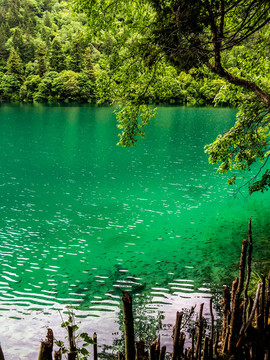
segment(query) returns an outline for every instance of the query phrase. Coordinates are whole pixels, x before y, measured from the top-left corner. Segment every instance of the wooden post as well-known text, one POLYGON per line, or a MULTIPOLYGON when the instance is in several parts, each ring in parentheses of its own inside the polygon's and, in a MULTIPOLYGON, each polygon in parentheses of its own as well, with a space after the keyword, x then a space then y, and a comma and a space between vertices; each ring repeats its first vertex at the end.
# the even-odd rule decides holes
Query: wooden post
POLYGON ((76 348, 75 339, 73 331, 73 327, 71 326, 69 326, 67 327, 68 331, 68 337, 69 341, 70 351, 68 354, 68 360, 75 360, 76 358, 76 348))
POLYGON ((139 340, 141 341, 136 342, 136 350, 137 348, 136 355, 136 360, 143 360, 144 358, 145 347, 145 343, 143 339, 139 340))
POLYGON ((125 360, 125 358, 122 352, 119 352, 118 355, 118 360, 125 360))
POLYGON ((155 349, 155 356, 156 360, 159 360, 160 358, 160 334, 156 342, 155 349))
POLYGON ((193 328, 192 331, 192 342, 191 355, 191 359, 194 360, 195 348, 195 328, 193 328))
POLYGON ((218 346, 219 336, 219 332, 217 328, 215 343, 214 348, 214 353, 217 359, 218 355, 218 350, 217 352, 218 346))
POLYGON ((150 360, 156 360, 156 340, 151 343, 150 344, 150 360))
POLYGON ((48 329, 47 334, 47 341, 45 341, 41 342, 39 356, 38 355, 38 360, 52 360, 53 342, 53 333, 51 329, 48 329))
MULTIPOLYGON (((270 305, 270 270, 269 272, 267 281, 267 288, 266 299, 265 314, 264 327, 266 328, 268 325, 268 319, 270 315, 269 313, 270 305)), ((270 354, 269 355, 270 357, 270 354)))
POLYGON ((258 305, 259 298, 261 286, 261 283, 259 283, 257 289, 256 294, 253 305, 248 321, 247 321, 244 329, 242 331, 242 327, 241 330, 240 335, 238 341, 236 345, 236 348, 239 348, 242 344, 243 339, 247 330, 251 324, 258 305))
POLYGON ((246 282, 244 292, 243 314, 242 317, 242 327, 246 327, 245 326, 247 320, 247 316, 248 296, 248 289, 251 273, 252 249, 253 251, 252 232, 251 223, 251 219, 249 220, 248 235, 248 243, 249 247, 248 250, 247 263, 247 267, 246 282))
POLYGON ((257 325, 259 330, 262 331, 263 331, 264 327, 264 323, 265 315, 264 316, 265 310, 265 277, 262 277, 261 288, 260 293, 259 310, 259 316, 257 320, 257 325))
POLYGON ((203 330, 203 323, 204 319, 202 315, 203 314, 203 310, 204 304, 203 302, 200 307, 199 317, 198 321, 197 330, 197 337, 196 352, 195 350, 196 355, 196 359, 200 359, 201 355, 201 346, 203 330))
POLYGON ((179 341, 181 324, 183 313, 184 312, 177 312, 176 317, 176 323, 173 329, 173 347, 172 360, 177 360, 179 357, 179 341))
POLYGON ((4 355, 0 344, 0 360, 5 360, 4 357, 4 355))
POLYGON ((76 352, 69 352, 68 355, 68 360, 76 360, 76 352))
POLYGON ((213 359, 213 350, 214 332, 214 323, 213 306, 213 299, 211 296, 210 303, 210 307, 211 325, 211 330, 209 342, 209 352, 208 359, 211 360, 213 359))
POLYGON ((54 351, 54 360, 61 360, 62 359, 62 355, 61 350, 57 350, 59 351, 54 351))
POLYGON ((231 311, 230 332, 228 340, 228 350, 229 354, 233 354, 235 350, 236 341, 241 327, 239 314, 240 316, 240 296, 243 289, 244 277, 245 272, 246 260, 247 249, 248 243, 246 239, 244 239, 242 243, 242 247, 240 260, 239 273, 239 278, 238 285, 233 298, 232 301, 231 311))
POLYGON ((97 360, 98 359, 97 346, 97 336, 96 331, 93 335, 93 342, 94 340, 93 349, 93 360, 97 360))
POLYGON ((208 350, 209 338, 207 337, 205 337, 204 345, 203 350, 203 360, 207 360, 209 359, 208 354, 208 350))
POLYGON ((180 359, 183 355, 184 353, 184 346, 186 335, 182 332, 180 333, 179 342, 179 353, 180 359))
POLYGON ((228 316, 230 312, 230 305, 231 299, 230 290, 228 286, 227 285, 224 289, 224 293, 222 305, 223 318, 222 331, 222 337, 223 341, 224 341, 228 327, 228 316))
POLYGON ((165 359, 166 351, 166 346, 162 346, 160 356, 160 360, 164 360, 165 359))
POLYGON ((123 313, 124 323, 125 345, 125 360, 135 360, 135 351, 134 330, 133 318, 132 307, 132 298, 128 292, 124 291, 122 299, 123 303, 123 313))

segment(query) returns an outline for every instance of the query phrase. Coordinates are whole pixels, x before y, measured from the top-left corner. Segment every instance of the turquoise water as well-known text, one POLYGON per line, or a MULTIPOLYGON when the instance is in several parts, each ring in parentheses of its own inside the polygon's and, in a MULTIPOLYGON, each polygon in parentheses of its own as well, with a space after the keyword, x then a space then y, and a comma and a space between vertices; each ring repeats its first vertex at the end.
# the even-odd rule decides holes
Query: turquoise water
MULTIPOLYGON (((21 106, 2 105, 0 109, 0 134, 1 138, 0 179, 1 238, 0 249, 0 324, 10 322, 12 330, 23 321, 33 328, 33 313, 42 321, 67 304, 76 305, 83 316, 92 317, 95 325, 103 334, 104 317, 109 316, 104 337, 112 339, 111 323, 117 331, 117 312, 120 306, 121 290, 128 290, 140 300, 139 306, 147 313, 166 312, 165 321, 170 322, 179 306, 187 307, 222 290, 222 284, 230 283, 237 270, 237 263, 242 240, 247 234, 248 219, 252 217, 255 242, 255 260, 266 260, 269 256, 269 193, 257 194, 249 198, 245 192, 235 199, 233 189, 226 184, 226 178, 217 174, 214 166, 208 164, 204 146, 233 124, 236 110, 227 108, 160 107, 158 114, 147 130, 145 140, 140 140, 135 148, 122 148, 115 146, 118 140, 115 119, 110 107, 77 106, 53 107, 25 105, 21 106)), ((5 344, 12 347, 12 340, 4 339, 5 344)))

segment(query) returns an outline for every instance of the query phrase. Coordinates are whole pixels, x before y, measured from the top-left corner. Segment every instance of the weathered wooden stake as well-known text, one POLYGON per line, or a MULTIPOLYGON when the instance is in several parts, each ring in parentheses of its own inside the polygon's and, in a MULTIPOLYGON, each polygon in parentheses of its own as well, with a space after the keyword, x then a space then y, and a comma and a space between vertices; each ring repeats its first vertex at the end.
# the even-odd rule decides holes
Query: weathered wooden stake
POLYGON ((156 360, 159 360, 160 358, 160 334, 156 342, 155 351, 155 356, 156 360))
POLYGON ((150 360, 156 360, 156 340, 151 343, 150 344, 150 360))
POLYGON ((61 360, 62 359, 62 355, 61 350, 57 350, 59 351, 54 351, 54 360, 61 360))
POLYGON ((268 319, 270 315, 269 313, 270 307, 270 270, 268 275, 267 282, 267 286, 266 303, 265 314, 264 327, 266 328, 268 325, 268 319))
POLYGON ((118 355, 118 360, 125 360, 125 358, 122 352, 119 352, 118 355))
POLYGON ((130 294, 124 290, 122 299, 123 303, 123 314, 124 322, 125 344, 125 360, 135 360, 135 350, 134 329, 133 319, 132 306, 132 298, 130 294))
POLYGON ((209 359, 208 354, 209 338, 207 337, 205 337, 203 351, 203 360, 207 360, 209 359))
POLYGON ((247 266, 247 270, 245 287, 244 292, 243 314, 242 317, 242 327, 246 327, 245 326, 247 320, 247 316, 248 296, 248 289, 251 273, 252 249, 253 250, 252 234, 251 219, 249 220, 248 233, 248 241, 249 249, 248 247, 247 266))
POLYGON ((200 307, 199 317, 198 321, 197 330, 197 341, 195 353, 196 355, 196 359, 200 359, 201 355, 201 346, 203 331, 203 323, 204 319, 202 315, 203 314, 203 310, 204 304, 203 302, 200 307))
POLYGON ((180 333, 179 342, 179 353, 180 359, 183 355, 184 353, 184 346, 186 335, 182 332, 180 333))
POLYGON ((217 352, 218 347, 219 337, 219 332, 217 328, 216 335, 216 336, 214 348, 214 353, 217 358, 218 356, 218 350, 217 352))
POLYGON ((160 360, 164 360, 165 359, 166 351, 166 346, 162 346, 160 354, 160 360))
POLYGON ((143 339, 139 340, 141 341, 136 342, 136 350, 137 348, 136 355, 136 360, 142 360, 144 359, 145 347, 145 343, 143 339))
POLYGON ((93 349, 93 359, 96 360, 98 359, 97 346, 97 336, 96 331, 93 335, 93 342, 94 340, 93 349))
POLYGON ((0 344, 0 360, 5 360, 4 357, 4 355, 0 344))
POLYGON ((70 351, 68 354, 68 360, 75 360, 76 358, 76 348, 75 339, 73 331, 73 327, 71 326, 69 326, 67 327, 68 331, 68 337, 69 341, 70 351))
POLYGON ((179 357, 179 341, 181 325, 183 314, 183 312, 177 312, 176 317, 176 321, 175 325, 173 329, 173 347, 172 360, 177 360, 179 357))
POLYGON ((191 359, 194 360, 195 348, 195 329, 192 329, 192 342, 191 355, 191 359))
POLYGON ((240 313, 239 309, 240 301, 240 296, 243 289, 244 278, 246 263, 246 258, 248 242, 245 238, 242 243, 242 247, 240 260, 238 285, 233 298, 232 301, 231 311, 230 332, 228 340, 228 350, 229 354, 233 354, 234 352, 235 347, 238 334, 241 327, 241 324, 239 324, 240 319, 239 317, 240 313))
POLYGON ((53 342, 53 331, 50 329, 48 329, 47 334, 47 341, 45 341, 41 342, 39 356, 38 355, 38 360, 52 360, 53 342))

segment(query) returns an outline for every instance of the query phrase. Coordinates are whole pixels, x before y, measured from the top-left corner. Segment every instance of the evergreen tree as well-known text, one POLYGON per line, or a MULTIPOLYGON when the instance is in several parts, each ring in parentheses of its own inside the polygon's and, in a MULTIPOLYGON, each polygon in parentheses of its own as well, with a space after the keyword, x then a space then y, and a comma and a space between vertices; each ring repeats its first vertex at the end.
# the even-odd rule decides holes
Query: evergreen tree
POLYGON ((6 40, 6 38, 5 33, 1 31, 2 29, 2 25, 0 28, 0 66, 6 65, 5 64, 8 57, 8 51, 7 51, 5 46, 7 38, 6 40))
POLYGON ((70 53, 68 61, 68 65, 69 69, 75 72, 80 72, 82 67, 82 47, 80 41, 77 39, 73 39, 70 50, 70 53))
POLYGON ((31 61, 33 61, 35 55, 35 51, 34 40, 32 36, 28 33, 25 34, 25 35, 23 51, 22 59, 25 64, 26 64, 31 61))
POLYGON ((51 48, 49 60, 50 60, 50 65, 51 69, 56 71, 59 72, 65 69, 66 69, 66 61, 64 53, 62 47, 61 43, 58 38, 54 38, 51 44, 51 48))
POLYGON ((86 49, 83 58, 83 70, 86 75, 87 75, 90 80, 95 80, 96 78, 94 69, 93 64, 91 52, 90 47, 89 47, 87 48, 86 49))
POLYGON ((48 69, 46 55, 46 49, 45 47, 41 42, 38 46, 38 47, 35 54, 35 59, 37 67, 36 68, 36 74, 40 76, 41 77, 45 74, 48 69))
POLYGON ((21 22, 20 8, 20 4, 18 0, 10 0, 9 9, 7 13, 7 15, 6 20, 9 27, 10 28, 12 28, 20 26, 21 22))
POLYGON ((22 83, 24 75, 23 77, 24 72, 23 69, 23 65, 22 61, 20 57, 14 48, 12 48, 7 63, 7 74, 9 75, 13 75, 18 80, 22 83))
POLYGON ((12 43, 14 48, 18 54, 21 58, 23 61, 24 49, 24 42, 22 30, 20 28, 16 27, 14 30, 14 32, 12 38, 12 43))
POLYGON ((51 28, 52 25, 50 17, 48 12, 47 10, 44 14, 43 20, 44 26, 51 28))
POLYGON ((50 11, 52 10, 53 2, 52 0, 43 0, 41 4, 41 6, 44 12, 45 11, 50 11))

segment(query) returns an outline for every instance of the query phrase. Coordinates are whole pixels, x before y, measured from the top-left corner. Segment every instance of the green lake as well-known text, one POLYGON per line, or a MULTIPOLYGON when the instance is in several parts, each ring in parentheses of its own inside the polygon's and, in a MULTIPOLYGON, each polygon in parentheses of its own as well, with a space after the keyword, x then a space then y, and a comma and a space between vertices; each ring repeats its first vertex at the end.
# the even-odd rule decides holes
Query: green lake
POLYGON ((39 348, 39 342, 47 331, 41 326, 48 325, 62 338, 60 311, 70 304, 79 307, 76 311, 81 323, 80 328, 90 333, 97 332, 101 343, 110 345, 121 336, 119 331, 121 290, 128 290, 134 295, 136 318, 142 317, 149 325, 161 322, 162 343, 171 346, 171 326, 177 311, 205 301, 206 313, 211 295, 219 302, 224 284, 230 284, 236 274, 242 239, 247 236, 248 219, 252 217, 254 240, 254 262, 269 259, 270 211, 270 193, 258 194, 248 197, 245 189, 235 198, 234 188, 227 186, 227 177, 218 175, 215 166, 209 164, 203 147, 214 140, 218 134, 229 129, 235 119, 236 109, 203 107, 204 108, 168 106, 159 107, 157 116, 146 130, 146 137, 133 148, 117 147, 118 133, 112 108, 93 106, 4 105, 0 106, 0 207, 1 211, 0 242, 0 324, 1 328, 0 341, 8 359, 22 359, 35 358, 39 348))

